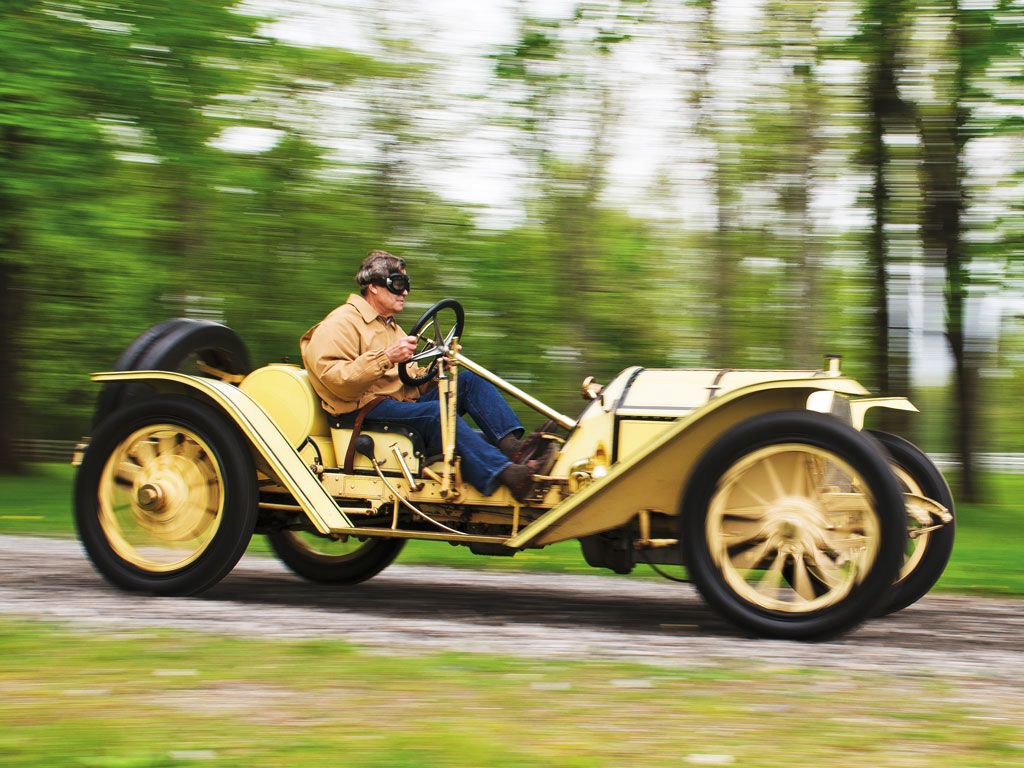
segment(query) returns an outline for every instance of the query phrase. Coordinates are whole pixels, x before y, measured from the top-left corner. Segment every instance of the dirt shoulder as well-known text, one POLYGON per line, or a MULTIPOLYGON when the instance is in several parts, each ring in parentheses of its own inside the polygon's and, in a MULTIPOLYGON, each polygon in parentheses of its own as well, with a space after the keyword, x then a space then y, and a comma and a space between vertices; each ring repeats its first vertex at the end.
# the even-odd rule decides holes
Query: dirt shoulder
POLYGON ((603 659, 694 667, 741 662, 786 667, 819 667, 907 676, 922 674, 986 679, 999 688, 1024 689, 1024 602, 964 596, 932 596, 894 616, 871 621, 838 640, 813 644, 745 638, 706 609, 690 586, 610 577, 481 572, 444 568, 394 565, 369 583, 343 589, 303 583, 271 558, 246 557, 223 583, 198 598, 157 598, 123 593, 108 586, 93 570, 76 542, 0 535, 0 614, 19 615, 106 629, 165 627, 252 637, 283 638, 331 637, 389 654, 446 650, 497 653, 556 659, 603 659))

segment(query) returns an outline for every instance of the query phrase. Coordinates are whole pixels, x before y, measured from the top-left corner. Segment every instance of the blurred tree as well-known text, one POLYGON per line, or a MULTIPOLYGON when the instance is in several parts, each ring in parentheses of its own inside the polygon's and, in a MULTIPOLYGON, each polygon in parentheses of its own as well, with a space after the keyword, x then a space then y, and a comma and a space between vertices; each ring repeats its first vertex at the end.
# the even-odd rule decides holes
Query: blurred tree
POLYGON ((716 0, 693 0, 692 5, 698 13, 696 20, 697 35, 692 44, 695 50, 696 62, 690 99, 697 114, 693 130, 696 137, 705 147, 714 212, 714 227, 711 250, 713 269, 705 271, 709 284, 707 288, 706 323, 709 336, 707 354, 711 365, 725 365, 740 359, 741 351, 738 336, 739 314, 736 310, 736 287, 740 279, 740 258, 735 249, 735 210, 738 198, 735 180, 735 144, 720 124, 715 104, 718 93, 715 83, 715 77, 721 53, 722 37, 716 24, 716 0))
MULTIPOLYGON (((909 330, 906 322, 894 323, 890 311, 892 297, 889 288, 892 259, 888 227, 897 217, 891 209, 891 199, 900 195, 900 188, 892 183, 893 172, 886 135, 907 132, 912 129, 911 110, 899 91, 898 84, 903 66, 901 56, 908 22, 906 3, 902 0, 869 0, 865 3, 860 30, 853 43, 862 50, 861 55, 867 66, 867 77, 863 80, 867 110, 867 139, 859 158, 869 169, 872 177, 870 194, 872 219, 868 245, 868 257, 873 275, 873 324, 872 365, 879 394, 886 396, 908 394, 910 384, 909 367, 909 330)), ((911 423, 904 412, 887 412, 880 415, 883 429, 907 435, 911 423)))
POLYGON ((770 254, 784 262, 781 284, 775 288, 785 314, 780 341, 787 365, 812 369, 821 365, 825 335, 828 298, 823 287, 824 247, 815 227, 812 209, 813 197, 818 191, 818 161, 823 148, 820 136, 824 123, 825 98, 816 76, 820 53, 815 25, 821 5, 814 1, 768 3, 766 24, 761 29, 763 68, 776 71, 779 82, 767 98, 762 99, 752 108, 742 147, 743 178, 750 184, 771 189, 779 215, 763 225, 774 234, 777 245, 770 254))
MULTIPOLYGON (((33 433, 67 436, 70 424, 83 425, 96 390, 79 372, 108 366, 131 336, 166 314, 169 297, 177 312, 202 311, 223 318, 223 294, 259 282, 257 270, 239 280, 235 228, 216 229, 226 211, 215 181, 240 174, 250 155, 218 149, 226 128, 238 125, 262 127, 286 136, 275 121, 289 119, 282 107, 313 91, 321 92, 373 70, 373 59, 328 49, 298 49, 259 35, 260 18, 236 14, 234 1, 124 3, 84 0, 70 7, 41 0, 6 1, 0 24, 0 265, 0 337, 7 346, 0 389, 0 469, 14 469, 11 446, 21 402, 25 404, 33 433)), ((316 167, 316 152, 291 151, 295 176, 316 167)), ((245 316, 259 315, 258 305, 243 306, 245 316)), ((287 176, 274 179, 287 186, 287 176)))
MULTIPOLYGON (((616 49, 628 40, 646 12, 646 3, 595 2, 578 5, 572 18, 558 21, 520 17, 518 40, 495 54, 495 73, 508 109, 507 120, 516 130, 514 148, 527 169, 524 193, 528 219, 546 233, 539 260, 546 265, 550 290, 555 292, 555 313, 546 320, 562 329, 556 353, 565 356, 561 367, 567 389, 576 388, 580 370, 606 377, 621 367, 625 351, 660 348, 652 342, 658 332, 641 298, 652 274, 639 259, 644 251, 630 253, 613 233, 624 219, 603 207, 612 154, 612 135, 621 114, 613 61, 616 49), (612 285, 631 285, 629 293, 609 290, 612 285)), ((544 292, 540 284, 534 283, 533 294, 544 292)))
POLYGON ((930 92, 916 102, 916 120, 922 149, 921 182, 923 199, 922 234, 927 259, 943 267, 945 276, 946 335, 953 357, 955 413, 954 426, 954 445, 961 462, 961 494, 964 500, 975 501, 983 495, 975 461, 981 396, 978 377, 983 353, 976 335, 966 326, 967 303, 972 294, 971 252, 965 237, 967 198, 965 151, 969 140, 991 133, 991 119, 979 114, 976 105, 990 100, 988 70, 996 59, 1018 57, 1024 45, 1024 10, 1011 0, 999 0, 991 6, 968 5, 956 0, 932 7, 927 17, 944 35, 934 43, 947 66, 937 68, 930 92))
POLYGON ((61 355, 60 344, 35 349, 25 341, 32 328, 31 286, 34 276, 57 260, 75 260, 83 239, 87 239, 99 213, 90 205, 112 160, 104 149, 100 128, 92 116, 103 85, 117 80, 116 65, 92 55, 94 43, 105 31, 89 26, 81 16, 39 0, 7 0, 0 15, 0 358, 3 362, 0 378, 0 473, 18 469, 11 442, 18 433, 24 399, 21 370, 28 355, 61 355))

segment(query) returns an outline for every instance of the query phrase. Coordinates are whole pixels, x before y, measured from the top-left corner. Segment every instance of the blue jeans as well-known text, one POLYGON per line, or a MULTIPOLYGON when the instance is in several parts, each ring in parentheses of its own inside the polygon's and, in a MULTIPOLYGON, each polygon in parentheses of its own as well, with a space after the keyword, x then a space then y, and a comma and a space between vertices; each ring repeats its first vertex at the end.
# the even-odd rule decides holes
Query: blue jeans
MULTIPOLYGON (((471 372, 460 370, 458 376, 456 435, 455 444, 456 452, 462 457, 461 470, 465 479, 485 496, 493 493, 498 484, 498 476, 511 462, 496 446, 501 439, 512 433, 522 436, 523 427, 510 407, 498 391, 490 382, 471 372), (482 431, 482 436, 461 417, 468 414, 482 431)), ((425 439, 428 454, 440 453, 442 449, 440 422, 439 393, 436 386, 414 402, 383 400, 372 409, 369 417, 406 425, 418 431, 425 439)))

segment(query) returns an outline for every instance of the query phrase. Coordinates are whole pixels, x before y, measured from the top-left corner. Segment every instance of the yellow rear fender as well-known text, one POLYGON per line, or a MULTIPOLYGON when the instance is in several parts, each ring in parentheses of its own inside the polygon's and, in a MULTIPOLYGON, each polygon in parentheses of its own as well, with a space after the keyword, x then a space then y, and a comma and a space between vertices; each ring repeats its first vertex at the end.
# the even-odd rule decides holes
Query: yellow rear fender
POLYGON ((313 473, 275 422, 255 401, 239 388, 223 381, 164 371, 123 371, 92 374, 92 380, 99 382, 111 382, 116 381, 144 383, 161 393, 178 393, 206 401, 228 416, 236 425, 255 453, 262 459, 273 474, 292 495, 318 530, 323 533, 354 527, 350 521, 313 473))
POLYGON ((617 528, 645 510, 675 515, 693 467, 706 450, 717 438, 734 425, 760 414, 787 409, 806 409, 809 395, 817 391, 831 391, 846 395, 865 395, 867 391, 854 380, 838 377, 760 383, 728 392, 675 421, 656 437, 612 466, 607 474, 561 502, 509 540, 509 547, 544 545, 617 528))

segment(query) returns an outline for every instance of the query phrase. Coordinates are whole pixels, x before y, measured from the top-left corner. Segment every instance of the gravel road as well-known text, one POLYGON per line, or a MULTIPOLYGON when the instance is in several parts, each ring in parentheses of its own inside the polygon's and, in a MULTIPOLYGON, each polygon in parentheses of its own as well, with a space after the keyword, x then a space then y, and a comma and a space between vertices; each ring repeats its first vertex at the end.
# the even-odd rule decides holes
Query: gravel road
POLYGON ((959 596, 933 596, 894 616, 872 621, 837 640, 815 644, 755 639, 743 636, 713 615, 688 585, 610 577, 479 572, 437 567, 393 566, 372 581, 355 587, 331 588, 302 582, 271 558, 246 557, 221 584, 197 598, 156 598, 123 593, 108 586, 93 570, 76 542, 0 535, 0 614, 27 616, 105 630, 164 627, 259 637, 288 638, 332 637, 385 653, 449 650, 503 653, 541 658, 608 659, 669 665, 700 666, 741 662, 772 666, 837 668, 887 674, 979 678, 1007 693, 1024 692, 1024 602, 959 596))

